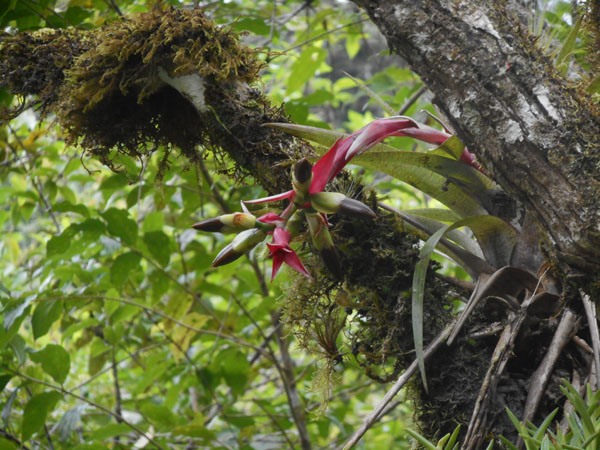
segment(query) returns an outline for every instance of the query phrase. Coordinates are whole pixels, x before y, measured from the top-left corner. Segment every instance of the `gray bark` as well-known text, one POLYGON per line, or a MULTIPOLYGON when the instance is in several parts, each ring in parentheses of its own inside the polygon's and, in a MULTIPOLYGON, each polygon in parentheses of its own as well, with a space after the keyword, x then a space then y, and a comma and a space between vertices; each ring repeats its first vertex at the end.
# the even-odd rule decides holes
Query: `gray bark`
POLYGON ((489 173, 507 192, 534 213, 546 238, 547 250, 557 258, 564 270, 574 273, 596 271, 600 263, 600 118, 597 106, 587 98, 584 91, 557 72, 549 59, 535 44, 535 40, 503 2, 472 0, 459 2, 439 0, 410 1, 394 0, 358 1, 385 36, 391 50, 403 56, 415 72, 419 74, 435 95, 435 103, 448 118, 452 126, 471 151, 475 152, 489 173))

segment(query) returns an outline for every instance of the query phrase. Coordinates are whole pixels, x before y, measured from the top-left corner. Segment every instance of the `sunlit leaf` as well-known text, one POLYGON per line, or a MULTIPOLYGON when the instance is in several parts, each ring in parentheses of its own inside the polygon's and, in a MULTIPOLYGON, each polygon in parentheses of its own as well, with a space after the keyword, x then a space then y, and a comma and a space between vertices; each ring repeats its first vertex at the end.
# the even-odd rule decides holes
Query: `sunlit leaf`
POLYGON ((49 344, 41 350, 31 353, 30 356, 31 360, 40 364, 41 364, 43 370, 48 374, 56 381, 61 384, 65 381, 70 369, 70 358, 69 354, 62 346, 54 344, 49 344))
POLYGON ((33 396, 28 402, 24 409, 21 428, 21 435, 23 440, 27 440, 35 433, 42 429, 48 414, 62 397, 61 393, 54 391, 49 392, 44 392, 33 396))

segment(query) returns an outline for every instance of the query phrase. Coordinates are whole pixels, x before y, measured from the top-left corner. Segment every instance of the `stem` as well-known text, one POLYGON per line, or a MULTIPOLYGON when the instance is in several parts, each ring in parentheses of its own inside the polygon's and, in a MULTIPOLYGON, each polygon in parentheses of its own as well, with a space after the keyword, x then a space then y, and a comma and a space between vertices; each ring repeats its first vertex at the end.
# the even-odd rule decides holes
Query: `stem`
MULTIPOLYGON (((311 445, 310 438, 307 430, 304 411, 299 398, 297 387, 294 381, 294 366, 288 350, 288 345, 280 327, 275 334, 279 347, 283 364, 283 369, 281 373, 283 382, 287 387, 286 391, 292 414, 295 423, 298 430, 302 449, 305 450, 311 450, 311 445)), ((280 312, 275 312, 272 316, 273 325, 277 325, 280 320, 280 312)))

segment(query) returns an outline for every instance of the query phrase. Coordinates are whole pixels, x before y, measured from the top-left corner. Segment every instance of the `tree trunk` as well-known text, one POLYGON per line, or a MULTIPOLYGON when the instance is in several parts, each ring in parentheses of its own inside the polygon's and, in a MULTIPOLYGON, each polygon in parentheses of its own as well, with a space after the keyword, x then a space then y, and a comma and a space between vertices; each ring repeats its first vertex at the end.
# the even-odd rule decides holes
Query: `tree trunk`
MULTIPOLYGON (((511 436, 502 411, 508 405, 519 418, 539 419, 556 407, 560 397, 559 378, 579 379, 577 360, 587 368, 583 377, 590 375, 591 358, 578 356, 579 351, 570 340, 580 325, 578 317, 583 315, 582 292, 597 293, 600 256, 600 111, 581 85, 568 80, 556 70, 551 60, 536 44, 536 37, 529 34, 514 10, 507 8, 507 3, 476 0, 461 2, 437 0, 408 1, 396 0, 356 0, 386 37, 390 49, 403 57, 434 93, 434 101, 457 134, 483 164, 486 170, 520 207, 507 211, 512 223, 523 224, 525 215, 534 217, 542 238, 529 243, 529 252, 534 253, 540 245, 554 266, 554 276, 560 278, 562 305, 554 318, 541 319, 525 305, 505 318, 506 327, 498 339, 487 340, 487 352, 495 347, 485 377, 476 363, 468 380, 483 384, 470 421, 456 420, 470 426, 464 445, 468 448, 482 448, 491 434, 504 433, 511 436)), ((461 393, 460 386, 450 380, 446 392, 432 392, 432 396, 422 396, 425 406, 429 398, 436 421, 442 411, 451 412, 443 403, 461 393)), ((436 430, 432 421, 421 415, 426 431, 451 431, 446 427, 436 430)), ((491 322, 485 313, 471 321, 471 328, 491 322)), ((450 366, 438 371, 455 370, 450 366)))
POLYGON ((492 177, 512 196, 534 213, 545 236, 545 249, 557 257, 563 271, 595 274, 600 263, 600 111, 581 87, 567 80, 559 73, 515 15, 502 1, 492 2, 480 0, 458 2, 429 0, 415 1, 390 0, 358 1, 387 39, 390 49, 404 57, 414 71, 418 73, 435 95, 434 103, 439 107, 463 142, 476 154, 492 177))

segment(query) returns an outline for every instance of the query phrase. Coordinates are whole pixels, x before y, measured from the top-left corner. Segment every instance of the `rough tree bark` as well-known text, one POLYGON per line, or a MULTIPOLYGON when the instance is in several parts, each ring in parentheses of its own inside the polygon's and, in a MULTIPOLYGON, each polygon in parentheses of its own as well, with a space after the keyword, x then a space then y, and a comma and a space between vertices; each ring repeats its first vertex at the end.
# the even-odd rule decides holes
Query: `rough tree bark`
MULTIPOLYGON (((450 432, 458 422, 465 432, 470 421, 480 420, 476 431, 470 430, 467 446, 478 449, 490 433, 515 437, 514 429, 503 411, 507 404, 519 417, 536 402, 531 419, 548 413, 562 398, 557 388, 560 376, 571 377, 580 368, 582 379, 588 376, 591 356, 580 357, 570 340, 584 312, 578 288, 593 300, 597 294, 597 270, 600 266, 600 113, 581 91, 558 73, 503 2, 474 1, 439 1, 357 0, 388 39, 390 49, 401 54, 435 94, 435 100, 457 133, 509 195, 498 197, 497 213, 520 226, 527 210, 533 215, 543 238, 530 244, 532 253, 542 244, 562 285, 562 309, 555 317, 536 319, 524 308, 507 314, 501 327, 475 343, 463 338, 433 356, 427 371, 431 387, 427 396, 415 382, 414 391, 420 420, 427 435, 450 432), (538 375, 551 379, 544 394, 531 388, 538 375)), ((163 145, 179 147, 192 163, 201 156, 198 145, 227 153, 271 193, 289 189, 289 164, 311 150, 308 144, 259 125, 286 119, 279 109, 272 107, 256 86, 257 61, 230 34, 219 30, 199 12, 155 11, 114 25, 92 35, 73 31, 0 36, 0 83, 21 95, 36 95, 43 107, 58 114, 59 120, 75 140, 81 138, 87 150, 103 159, 112 147, 140 156, 146 151, 141 138, 163 145)), ((407 295, 418 251, 413 241, 401 234, 397 222, 381 213, 377 223, 343 220, 335 224, 334 239, 344 243, 343 259, 347 285, 360 298, 362 323, 371 326, 353 348, 372 378, 390 382, 411 362, 412 339, 407 295), (378 373, 368 355, 378 351, 378 344, 394 356, 393 373, 378 373)), ((431 340, 448 322, 447 286, 430 279, 426 316, 426 340, 431 340)), ((321 284, 306 295, 316 301, 339 289, 340 282, 324 272, 321 284)), ((489 325, 491 320, 480 307, 472 316, 466 328, 489 325)), ((323 311, 336 308, 334 300, 323 311)))
POLYGON ((528 210, 533 211, 547 239, 546 249, 556 255, 564 270, 594 274, 600 263, 600 119, 598 105, 591 102, 584 92, 557 72, 552 63, 535 44, 535 37, 530 35, 505 2, 469 1, 405 1, 391 0, 365 1, 357 0, 387 39, 390 49, 404 57, 415 72, 419 74, 435 96, 435 104, 442 110, 461 139, 481 160, 494 179, 511 195, 522 202, 528 210))

